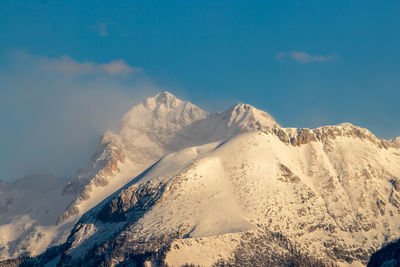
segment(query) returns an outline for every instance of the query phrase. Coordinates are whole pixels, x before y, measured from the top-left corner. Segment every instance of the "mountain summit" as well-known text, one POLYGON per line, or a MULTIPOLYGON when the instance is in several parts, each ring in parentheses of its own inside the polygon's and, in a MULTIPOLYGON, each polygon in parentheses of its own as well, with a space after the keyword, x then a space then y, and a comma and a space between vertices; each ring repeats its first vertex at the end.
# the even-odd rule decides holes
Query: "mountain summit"
POLYGON ((228 138, 237 134, 245 132, 256 131, 264 129, 280 127, 280 125, 267 113, 257 109, 247 104, 238 104, 231 107, 227 110, 223 112, 219 112, 211 114, 204 118, 186 126, 180 131, 175 136, 170 143, 170 147, 174 150, 176 150, 180 147, 184 146, 186 147, 196 145, 200 145, 228 138))

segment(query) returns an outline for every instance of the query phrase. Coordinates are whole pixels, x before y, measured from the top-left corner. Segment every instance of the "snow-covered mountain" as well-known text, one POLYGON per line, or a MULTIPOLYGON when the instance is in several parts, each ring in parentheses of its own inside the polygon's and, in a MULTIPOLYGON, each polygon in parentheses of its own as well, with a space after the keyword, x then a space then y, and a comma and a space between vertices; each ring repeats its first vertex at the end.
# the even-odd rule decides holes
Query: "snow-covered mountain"
POLYGON ((232 138, 203 145, 190 147, 174 153, 170 153, 84 215, 74 227, 67 241, 60 251, 57 259, 60 265, 86 264, 95 266, 100 264, 113 265, 129 262, 156 264, 163 262, 171 266, 181 266, 187 263, 207 266, 232 264, 236 266, 287 265, 291 262, 314 263, 320 266, 333 264, 346 265, 366 264, 371 254, 384 244, 398 238, 400 231, 400 148, 390 142, 376 137, 368 130, 348 124, 313 129, 273 128, 239 134, 232 138))
MULTIPOLYGON (((51 201, 37 205, 38 214, 50 211, 51 216, 44 216, 40 218, 31 215, 30 211, 21 210, 17 213, 12 211, 2 214, 7 219, 0 228, 9 232, 12 226, 14 235, 3 235, 0 245, 0 258, 7 258, 40 253, 50 246, 64 242, 72 227, 82 214, 124 185, 166 154, 183 149, 194 144, 200 145, 232 136, 240 132, 263 129, 278 126, 274 119, 264 112, 247 105, 239 104, 224 112, 209 114, 189 102, 182 101, 168 92, 163 92, 147 99, 127 112, 120 122, 120 126, 116 132, 109 131, 105 132, 88 164, 79 172, 76 178, 70 181, 65 186, 65 181, 54 186, 54 190, 45 190, 52 193, 51 201)), ((30 203, 38 194, 21 194, 25 202, 30 203)), ((7 198, 5 197, 1 204, 7 205, 7 198)))
POLYGON ((223 112, 209 114, 190 103, 181 101, 166 91, 134 107, 123 117, 118 131, 105 133, 89 163, 63 190, 59 188, 55 198, 64 198, 70 201, 59 214, 57 222, 41 222, 42 228, 32 235, 29 227, 19 239, 4 239, 2 257, 10 257, 24 253, 38 253, 55 244, 61 245, 49 249, 39 257, 1 263, 5 265, 19 262, 51 266, 110 266, 134 264, 181 266, 187 264, 206 266, 330 266, 334 264, 349 266, 365 265, 372 253, 400 236, 400 144, 395 140, 388 141, 377 137, 367 130, 348 123, 311 129, 281 128, 269 114, 245 104, 238 104, 223 112))

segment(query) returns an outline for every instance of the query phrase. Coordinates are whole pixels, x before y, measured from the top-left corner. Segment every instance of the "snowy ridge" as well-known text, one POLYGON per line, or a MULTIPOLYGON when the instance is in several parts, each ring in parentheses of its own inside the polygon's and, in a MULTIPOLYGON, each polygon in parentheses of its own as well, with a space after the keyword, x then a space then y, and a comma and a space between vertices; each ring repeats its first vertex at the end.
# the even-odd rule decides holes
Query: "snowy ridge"
POLYGON ((247 104, 238 104, 225 111, 212 114, 185 127, 179 132, 176 134, 175 138, 171 141, 170 146, 173 150, 177 150, 181 147, 186 147, 204 144, 228 138, 237 134, 250 131, 255 131, 265 129, 275 128, 281 126, 267 113, 257 109, 247 104))

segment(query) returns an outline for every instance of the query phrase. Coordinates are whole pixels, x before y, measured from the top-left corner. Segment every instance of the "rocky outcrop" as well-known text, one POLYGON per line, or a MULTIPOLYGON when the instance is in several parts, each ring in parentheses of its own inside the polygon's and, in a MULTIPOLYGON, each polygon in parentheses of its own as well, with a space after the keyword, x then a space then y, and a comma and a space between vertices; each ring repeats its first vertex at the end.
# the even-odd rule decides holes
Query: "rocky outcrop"
POLYGON ((113 199, 102 208, 97 215, 97 219, 105 223, 108 222, 118 222, 127 220, 127 212, 135 213, 135 216, 140 216, 147 210, 157 203, 157 202, 161 197, 165 189, 165 185, 158 187, 153 187, 150 183, 146 183, 137 187, 132 187, 119 193, 117 197, 113 199))
POLYGON ((273 134, 279 137, 282 142, 296 146, 307 144, 311 142, 321 142, 326 144, 339 137, 349 137, 364 140, 371 142, 375 144, 380 148, 388 149, 389 147, 395 148, 400 148, 400 143, 398 143, 379 138, 372 134, 369 130, 353 125, 349 123, 344 123, 339 125, 331 126, 326 126, 314 129, 302 128, 295 129, 291 128, 273 128, 264 130, 264 132, 273 134))
POLYGON ((75 196, 75 198, 61 214, 57 220, 57 225, 62 223, 71 217, 77 215, 80 211, 77 206, 80 202, 88 200, 90 198, 90 194, 94 188, 107 186, 109 182, 108 178, 116 175, 119 171, 119 165, 124 163, 126 157, 123 152, 115 143, 112 139, 108 137, 111 133, 106 133, 101 140, 97 148, 95 153, 91 158, 89 165, 79 172, 77 178, 68 182, 63 191, 63 194, 70 194, 75 196))

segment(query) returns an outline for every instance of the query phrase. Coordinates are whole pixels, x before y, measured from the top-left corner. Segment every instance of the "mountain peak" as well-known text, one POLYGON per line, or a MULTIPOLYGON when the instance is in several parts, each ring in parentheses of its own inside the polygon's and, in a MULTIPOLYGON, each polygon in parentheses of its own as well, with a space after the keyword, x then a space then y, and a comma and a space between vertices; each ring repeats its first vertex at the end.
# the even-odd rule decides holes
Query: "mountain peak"
POLYGON ((243 103, 238 102, 240 103, 238 103, 230 108, 230 110, 239 111, 246 111, 251 110, 255 110, 257 109, 249 104, 243 103))
MULTIPOLYGON (((120 128, 123 128, 127 126, 132 126, 137 129, 139 128, 146 129, 159 126, 168 122, 175 124, 180 127, 199 119, 204 118, 207 114, 207 112, 202 110, 198 107, 187 101, 183 101, 167 91, 164 91, 152 97, 147 98, 146 100, 138 105, 134 106, 131 110, 126 113, 122 119, 120 128)), ((165 129, 171 129, 172 125, 165 125, 165 129)))
POLYGON ((159 93, 153 97, 150 97, 145 100, 144 103, 145 106, 151 109, 153 109, 160 106, 164 106, 168 108, 175 108, 184 102, 169 92, 168 91, 164 91, 160 93, 159 93))
POLYGON ((246 128, 259 129, 263 127, 267 127, 271 128, 280 127, 280 125, 275 121, 273 117, 266 112, 258 109, 248 104, 243 103, 239 103, 229 108, 225 113, 230 116, 228 126, 230 127, 231 124, 245 124, 243 123, 249 124, 249 123, 253 126, 247 125, 250 127, 244 127, 246 128), (252 124, 256 124, 260 126, 257 126, 252 124))
POLYGON ((166 98, 175 98, 177 97, 168 91, 164 91, 162 92, 161 92, 154 96, 157 98, 159 97, 166 98))
POLYGON ((163 91, 155 96, 156 101, 160 103, 167 103, 177 101, 182 101, 179 99, 175 96, 169 92, 167 91, 163 91))

